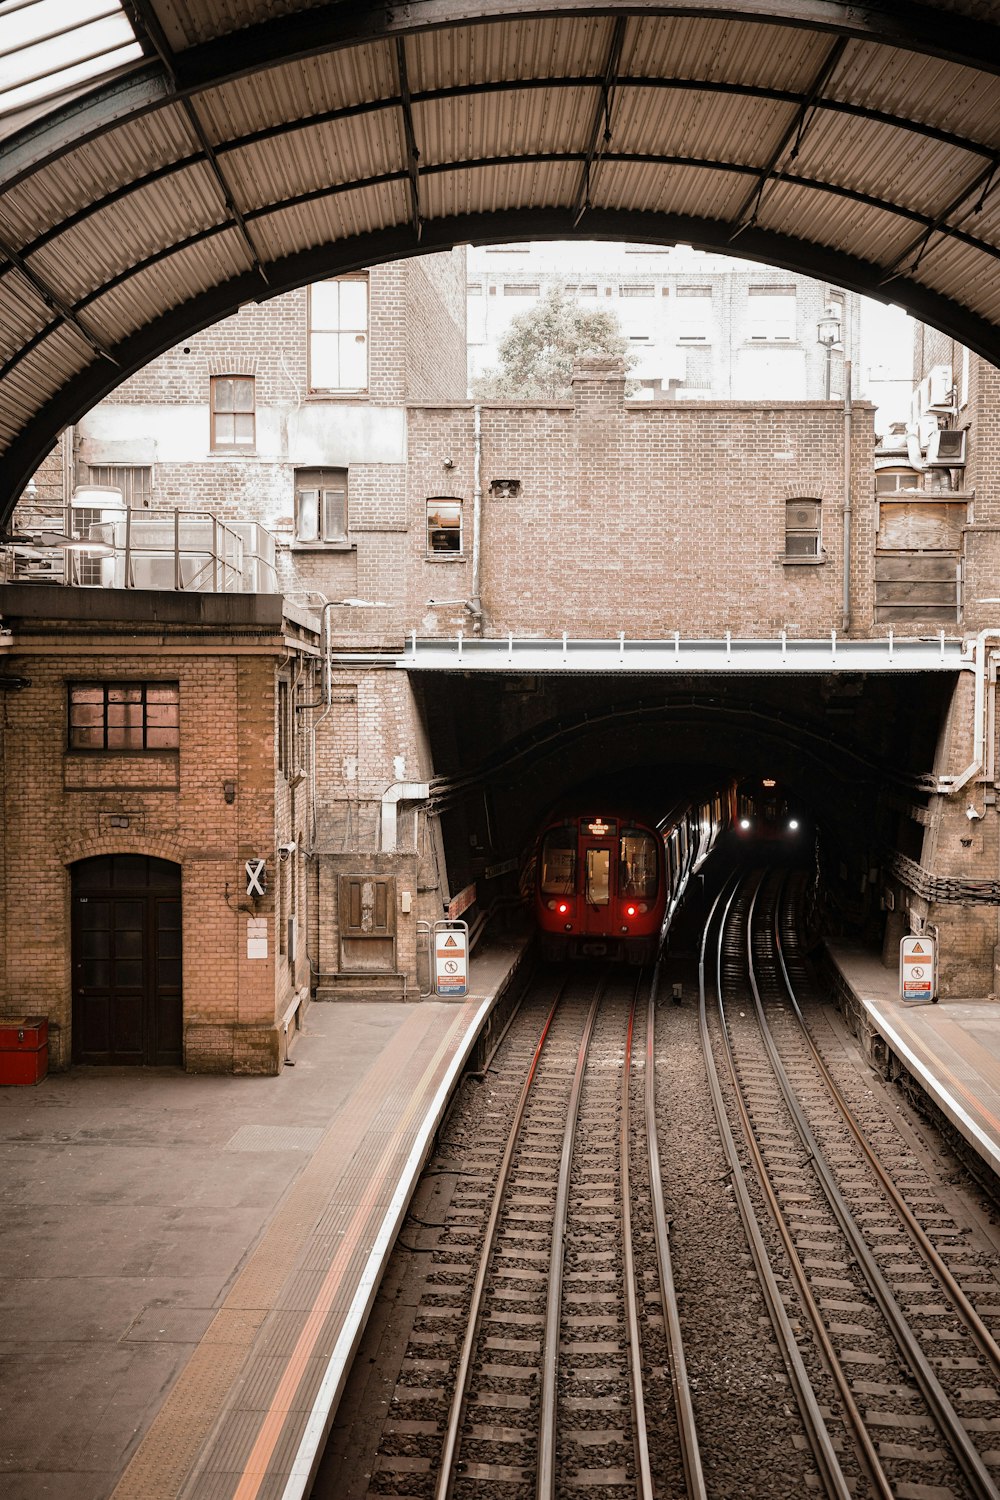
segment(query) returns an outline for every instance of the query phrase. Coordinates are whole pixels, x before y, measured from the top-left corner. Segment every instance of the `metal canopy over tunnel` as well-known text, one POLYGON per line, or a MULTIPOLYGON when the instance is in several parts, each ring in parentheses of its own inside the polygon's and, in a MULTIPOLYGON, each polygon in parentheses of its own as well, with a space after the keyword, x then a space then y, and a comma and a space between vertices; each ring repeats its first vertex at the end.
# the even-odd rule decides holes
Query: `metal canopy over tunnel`
POLYGON ((142 52, 109 35, 103 75, 87 77, 53 62, 43 38, 36 54, 12 27, 31 6, 8 0, 0 6, 0 54, 22 51, 25 77, 48 77, 48 88, 0 91, 0 504, 3 517, 59 430, 156 354, 249 300, 266 298, 320 276, 462 242, 573 235, 692 243, 782 265, 894 301, 1000 362, 1000 25, 991 0, 947 0, 934 6, 875 0, 861 7, 827 0, 687 0, 686 4, 415 0, 405 6, 287 0, 121 0, 142 52))

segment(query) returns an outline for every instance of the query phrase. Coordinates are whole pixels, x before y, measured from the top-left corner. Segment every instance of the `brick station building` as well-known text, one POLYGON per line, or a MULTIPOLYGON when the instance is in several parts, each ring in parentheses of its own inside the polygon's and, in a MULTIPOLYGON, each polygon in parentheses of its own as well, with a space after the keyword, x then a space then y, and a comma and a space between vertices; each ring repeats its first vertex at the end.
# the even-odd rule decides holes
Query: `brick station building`
MULTIPOLYGON (((938 593, 925 606, 879 596, 878 554, 890 552, 873 492, 874 440, 871 405, 838 401, 628 401, 621 366, 594 360, 577 368, 570 400, 492 405, 465 398, 464 261, 459 251, 340 278, 242 311, 154 361, 68 432, 20 505, 16 524, 38 543, 11 549, 0 601, 5 718, 2 1013, 47 1012, 57 1032, 57 1061, 181 1061, 190 1069, 274 1072, 309 998, 417 998, 421 987, 419 924, 438 921, 478 879, 481 906, 493 891, 476 830, 446 840, 428 791, 437 773, 426 699, 407 671, 373 664, 379 651, 402 651, 408 637, 656 637, 821 639, 883 635, 895 608, 906 632, 981 629, 990 608, 938 593), (215 538, 240 537, 240 587, 199 592, 207 515, 215 538), (141 540, 176 510, 203 540, 157 554, 141 540), (108 557, 43 543, 54 514, 60 526, 106 540, 108 557)), ((994 987, 990 913, 975 919, 954 979, 970 994, 994 987)), ((936 769, 964 764, 973 683, 958 682, 936 769)), ((964 816, 941 800, 920 835, 944 860, 964 816)), ((527 727, 542 709, 512 696, 509 723, 527 727)), ((930 894, 913 891, 914 914, 947 925, 930 894)), ((461 760, 463 729, 436 728, 461 760)))

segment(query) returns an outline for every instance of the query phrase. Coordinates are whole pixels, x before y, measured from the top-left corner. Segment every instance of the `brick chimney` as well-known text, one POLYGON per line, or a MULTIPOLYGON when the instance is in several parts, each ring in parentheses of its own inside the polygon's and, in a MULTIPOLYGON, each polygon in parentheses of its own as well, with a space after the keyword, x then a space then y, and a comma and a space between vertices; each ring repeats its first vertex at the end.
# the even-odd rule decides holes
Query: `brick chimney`
POLYGON ((573 397, 578 417, 606 419, 615 416, 620 416, 623 410, 625 394, 625 362, 619 357, 602 357, 596 356, 583 356, 574 367, 571 379, 573 397))

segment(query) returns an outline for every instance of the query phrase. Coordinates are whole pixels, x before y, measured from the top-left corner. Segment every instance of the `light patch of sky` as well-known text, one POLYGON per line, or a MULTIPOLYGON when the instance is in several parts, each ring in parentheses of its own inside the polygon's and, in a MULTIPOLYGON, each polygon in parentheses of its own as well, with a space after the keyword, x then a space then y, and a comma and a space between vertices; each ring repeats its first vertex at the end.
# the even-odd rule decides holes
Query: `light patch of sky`
POLYGON ((119 0, 0 0, 0 116, 6 116, 71 90, 143 55, 119 0))
MULTIPOLYGON (((700 269, 713 272, 767 270, 759 263, 700 250, 684 243, 662 246, 576 240, 468 247, 468 273, 515 270, 578 276, 586 274, 696 273, 700 269)), ((875 429, 881 436, 893 423, 909 421, 912 386, 914 320, 899 308, 861 296, 859 342, 853 378, 854 395, 871 401, 876 406, 875 429)))

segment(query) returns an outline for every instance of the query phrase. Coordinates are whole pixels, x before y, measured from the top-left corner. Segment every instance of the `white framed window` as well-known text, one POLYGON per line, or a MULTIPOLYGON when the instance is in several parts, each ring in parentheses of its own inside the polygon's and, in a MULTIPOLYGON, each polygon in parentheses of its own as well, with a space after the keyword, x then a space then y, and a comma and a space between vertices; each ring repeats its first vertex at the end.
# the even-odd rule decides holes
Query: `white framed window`
POLYGON ((315 283, 309 289, 308 335, 309 347, 309 389, 314 392, 360 392, 368 389, 369 284, 367 275, 351 275, 315 283))
POLYGON ((241 375, 221 375, 212 377, 210 382, 211 432, 211 449, 216 452, 236 449, 246 452, 255 449, 255 380, 253 376, 241 375))
POLYGON ((794 286, 772 286, 763 285, 748 288, 749 337, 753 341, 790 341, 796 337, 796 295, 794 286))
POLYGON ((343 544, 347 542, 348 505, 347 469, 322 468, 296 470, 294 510, 295 542, 306 545, 343 544))
POLYGON ((450 498, 432 498, 427 501, 426 511, 427 523, 427 549, 430 556, 453 557, 462 555, 463 549, 462 520, 462 501, 450 498))
POLYGON ((675 312, 676 339, 680 343, 707 343, 711 340, 713 306, 712 291, 710 287, 678 287, 676 291, 675 312))

